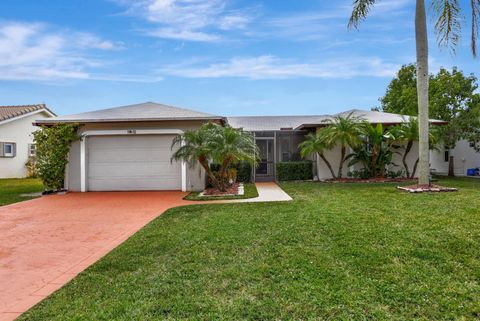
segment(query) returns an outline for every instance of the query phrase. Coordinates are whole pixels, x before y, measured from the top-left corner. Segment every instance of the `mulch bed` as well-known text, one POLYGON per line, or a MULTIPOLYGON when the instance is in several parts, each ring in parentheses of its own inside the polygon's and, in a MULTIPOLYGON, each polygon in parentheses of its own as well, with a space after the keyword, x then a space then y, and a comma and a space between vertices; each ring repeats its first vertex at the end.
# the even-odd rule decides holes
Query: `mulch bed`
POLYGON ((203 196, 221 196, 234 195, 238 195, 239 193, 239 185, 240 184, 236 183, 229 187, 228 186, 225 192, 221 192, 217 189, 213 187, 210 187, 206 189, 203 193, 203 196))
POLYGON ((383 178, 377 177, 379 178, 360 179, 362 178, 350 178, 332 179, 326 180, 323 182, 336 183, 378 183, 399 182, 404 182, 413 181, 416 179, 408 178, 383 178))
POLYGON ((451 192, 458 191, 458 189, 441 186, 433 184, 428 185, 428 184, 423 185, 415 184, 416 185, 404 186, 397 186, 397 189, 399 189, 406 192, 413 193, 434 192, 451 192))

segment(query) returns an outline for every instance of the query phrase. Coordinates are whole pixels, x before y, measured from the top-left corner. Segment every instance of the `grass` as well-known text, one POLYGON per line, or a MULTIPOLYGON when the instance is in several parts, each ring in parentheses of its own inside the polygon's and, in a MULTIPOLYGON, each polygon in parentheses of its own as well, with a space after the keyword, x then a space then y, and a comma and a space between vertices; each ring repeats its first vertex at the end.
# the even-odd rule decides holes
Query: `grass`
POLYGON ((480 181, 471 179, 440 180, 443 185, 460 188, 459 192, 438 194, 410 194, 397 191, 394 184, 357 184, 283 183, 282 187, 295 199, 287 203, 263 203, 211 205, 197 205, 169 210, 58 291, 22 316, 20 320, 214 320, 280 320, 298 319, 307 320, 472 320, 480 318, 480 181))
POLYGON ((34 193, 43 191, 43 185, 39 179, 0 179, 0 206, 18 202, 34 198, 36 198, 31 196, 20 196, 23 194, 34 193))
POLYGON ((219 200, 242 199, 246 199, 258 197, 258 192, 256 187, 255 184, 251 183, 245 183, 244 186, 244 195, 228 196, 199 196, 200 192, 192 192, 183 199, 188 200, 196 201, 219 200))

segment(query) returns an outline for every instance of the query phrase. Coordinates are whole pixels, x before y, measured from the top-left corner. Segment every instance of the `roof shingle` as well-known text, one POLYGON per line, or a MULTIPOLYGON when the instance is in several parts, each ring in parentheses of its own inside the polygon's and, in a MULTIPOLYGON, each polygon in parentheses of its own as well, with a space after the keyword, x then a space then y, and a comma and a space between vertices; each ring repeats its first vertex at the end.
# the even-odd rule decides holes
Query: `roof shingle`
POLYGON ((63 123, 67 122, 84 123, 109 122, 147 121, 166 120, 206 120, 223 119, 223 117, 210 114, 172 106, 165 105, 151 102, 137 104, 117 107, 76 114, 63 116, 37 121, 38 124, 44 124, 63 123))
POLYGON ((45 104, 36 104, 34 105, 27 105, 5 106, 0 106, 0 121, 2 121, 17 117, 26 114, 30 113, 35 111, 44 109, 55 115, 55 114, 48 109, 45 104))

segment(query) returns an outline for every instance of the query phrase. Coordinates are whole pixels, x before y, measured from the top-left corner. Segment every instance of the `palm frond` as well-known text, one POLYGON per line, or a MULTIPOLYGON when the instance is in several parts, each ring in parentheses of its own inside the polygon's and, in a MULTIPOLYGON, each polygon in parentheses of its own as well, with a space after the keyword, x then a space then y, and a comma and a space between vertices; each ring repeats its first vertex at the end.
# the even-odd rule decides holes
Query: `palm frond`
POLYGON ((361 22, 366 19, 371 9, 371 7, 379 0, 353 0, 353 8, 351 16, 349 20, 348 27, 351 28, 358 28, 361 22))
POLYGON ((433 0, 432 5, 433 10, 436 15, 435 31, 437 36, 437 42, 439 46, 450 47, 451 51, 455 53, 455 49, 459 42, 460 38, 462 17, 459 2, 458 0, 433 0))

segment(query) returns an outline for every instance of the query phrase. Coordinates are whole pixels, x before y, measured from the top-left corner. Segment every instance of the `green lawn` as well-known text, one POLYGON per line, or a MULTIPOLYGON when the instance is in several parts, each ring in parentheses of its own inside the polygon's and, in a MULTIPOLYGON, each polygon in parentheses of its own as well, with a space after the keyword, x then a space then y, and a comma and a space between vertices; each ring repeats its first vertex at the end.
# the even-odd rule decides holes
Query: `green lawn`
POLYGON ((245 199, 258 197, 258 192, 256 187, 255 184, 251 183, 247 183, 245 184, 244 185, 244 195, 232 196, 225 196, 221 197, 217 196, 199 196, 200 192, 192 192, 183 199, 188 200, 199 201, 216 200, 220 200, 241 199, 245 199))
POLYGON ((21 194, 24 194, 40 192, 43 190, 42 182, 38 179, 0 179, 0 206, 1 206, 33 198, 34 197, 29 197, 21 196, 21 194))
POLYGON ((350 184, 285 183, 281 186, 296 200, 288 203, 198 205, 170 210, 147 226, 103 259, 23 316, 22 320, 146 320, 156 319, 211 320, 322 319, 343 320, 480 320, 480 180, 440 180, 442 184, 460 188, 460 192, 439 194, 408 194, 397 191, 394 184, 350 184))

